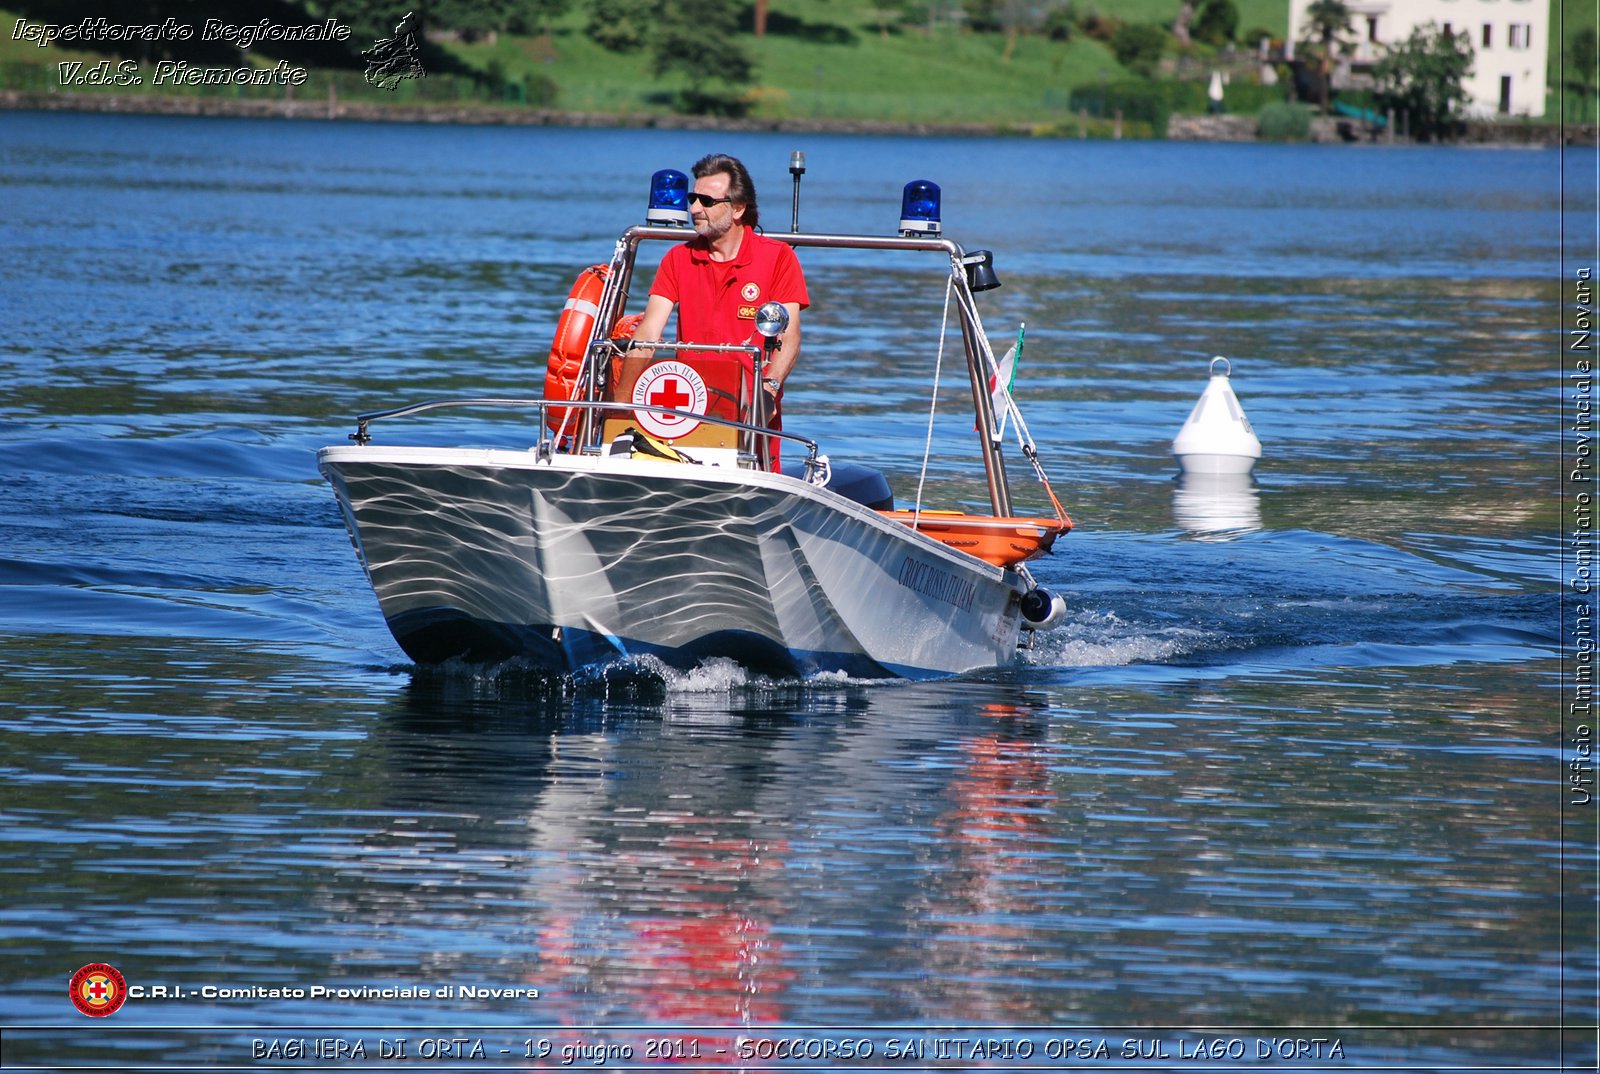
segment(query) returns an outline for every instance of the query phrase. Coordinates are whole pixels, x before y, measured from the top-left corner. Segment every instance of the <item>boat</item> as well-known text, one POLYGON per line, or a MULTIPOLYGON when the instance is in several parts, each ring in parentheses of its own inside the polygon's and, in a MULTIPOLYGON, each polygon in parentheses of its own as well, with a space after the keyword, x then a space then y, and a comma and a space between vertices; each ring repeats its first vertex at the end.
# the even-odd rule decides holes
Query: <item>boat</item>
MULTIPOLYGON (((788 320, 782 305, 767 303, 757 313, 758 342, 743 347, 652 340, 655 394, 611 399, 629 299, 639 250, 686 240, 688 177, 670 168, 654 174, 646 220, 623 231, 608 262, 583 271, 560 318, 544 395, 527 398, 479 397, 429 400, 359 415, 349 443, 323 447, 317 456, 390 631, 407 656, 418 663, 519 661, 558 674, 645 657, 684 669, 718 657, 776 677, 941 678, 1003 666, 1067 614, 1064 599, 1037 584, 1027 565, 1073 526, 1050 485, 978 316, 975 295, 998 285, 989 251, 970 252, 942 234, 938 185, 925 179, 905 184, 899 231, 884 236, 800 231, 797 170, 795 191, 794 230, 766 233, 795 247, 921 258, 943 284, 959 327, 972 402, 974 472, 981 470, 989 501, 987 512, 938 509, 920 501, 896 507, 886 478, 863 461, 832 458, 791 413, 782 432, 771 431, 757 385, 788 320), (411 417, 451 411, 466 419, 485 408, 520 411, 530 419, 526 445, 488 447, 378 442, 411 417), (1052 505, 1048 517, 1016 516, 1007 477, 1006 424, 1052 505)), ((945 361, 943 327, 934 369, 945 361)))

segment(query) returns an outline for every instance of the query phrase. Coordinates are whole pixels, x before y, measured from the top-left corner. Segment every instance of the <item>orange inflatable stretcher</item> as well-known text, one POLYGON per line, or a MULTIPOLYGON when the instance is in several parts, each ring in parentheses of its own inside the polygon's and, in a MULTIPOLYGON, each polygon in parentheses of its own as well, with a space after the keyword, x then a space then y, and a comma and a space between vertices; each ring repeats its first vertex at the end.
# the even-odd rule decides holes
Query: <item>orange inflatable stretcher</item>
POLYGON ((955 512, 923 510, 920 515, 908 510, 880 511, 885 517, 913 528, 949 546, 1000 567, 1010 567, 1049 551, 1055 539, 1072 528, 1070 520, 972 515, 955 512))

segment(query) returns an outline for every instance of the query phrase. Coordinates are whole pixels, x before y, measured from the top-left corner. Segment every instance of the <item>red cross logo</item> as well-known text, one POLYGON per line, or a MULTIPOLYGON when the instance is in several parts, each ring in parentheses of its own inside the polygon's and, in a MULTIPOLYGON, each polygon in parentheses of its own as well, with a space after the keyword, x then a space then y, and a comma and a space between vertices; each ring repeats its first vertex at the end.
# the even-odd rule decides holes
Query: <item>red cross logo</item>
MULTIPOLYGON (((648 402, 652 405, 680 409, 693 401, 693 396, 680 388, 678 378, 671 376, 665 376, 658 382, 663 386, 648 396, 648 402)), ((657 415, 657 421, 676 421, 681 419, 666 415, 657 415)))
MULTIPOLYGON (((669 360, 652 364, 642 372, 633 388, 632 401, 635 406, 645 405, 703 414, 708 410, 708 395, 703 376, 691 365, 683 361, 669 360)), ((636 410, 635 419, 644 431, 657 436, 675 438, 687 435, 700 426, 700 420, 674 414, 660 414, 645 410, 636 410)))
POLYGON ((72 1001, 80 1012, 91 1017, 107 1017, 121 1008, 127 996, 127 988, 124 976, 112 966, 96 963, 82 967, 73 976, 69 985, 72 1001))

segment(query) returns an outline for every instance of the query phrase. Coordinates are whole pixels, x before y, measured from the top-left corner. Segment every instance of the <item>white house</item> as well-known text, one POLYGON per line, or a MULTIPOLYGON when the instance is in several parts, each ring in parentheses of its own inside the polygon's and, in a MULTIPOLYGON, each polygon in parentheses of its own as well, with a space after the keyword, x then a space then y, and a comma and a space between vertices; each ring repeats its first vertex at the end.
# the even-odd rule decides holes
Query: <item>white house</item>
MULTIPOLYGON (((1431 21, 1446 31, 1470 34, 1474 50, 1473 70, 1462 86, 1472 99, 1470 110, 1476 116, 1497 115, 1539 117, 1545 112, 1547 60, 1551 26, 1548 0, 1344 0, 1352 13, 1351 29, 1360 39, 1351 60, 1355 65, 1369 65, 1383 56, 1383 46, 1403 42, 1414 28, 1431 21)), ((1290 0, 1288 43, 1306 40, 1309 21, 1305 13, 1313 0, 1290 0)))

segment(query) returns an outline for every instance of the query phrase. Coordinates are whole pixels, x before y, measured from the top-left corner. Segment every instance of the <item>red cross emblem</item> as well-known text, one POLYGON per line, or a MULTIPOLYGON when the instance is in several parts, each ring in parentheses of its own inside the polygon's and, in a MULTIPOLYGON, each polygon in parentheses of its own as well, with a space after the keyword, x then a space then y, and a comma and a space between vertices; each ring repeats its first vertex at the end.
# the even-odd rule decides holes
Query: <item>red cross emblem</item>
MULTIPOLYGON (((708 392, 704 380, 694 367, 681 361, 671 360, 656 363, 645 369, 635 384, 631 402, 636 406, 645 405, 703 414, 708 413, 708 392)), ((698 420, 675 414, 661 414, 636 409, 634 416, 640 427, 650 434, 665 438, 675 438, 687 435, 701 425, 698 420)))
MULTIPOLYGON (((663 386, 648 396, 648 402, 652 405, 679 409, 692 402, 694 397, 680 388, 678 378, 666 376, 657 381, 663 386)), ((662 415, 657 418, 664 421, 678 421, 683 419, 662 415)))
POLYGON ((125 977, 111 965, 95 963, 82 967, 71 977, 70 994, 73 1002, 80 1012, 91 1017, 106 1017, 120 1009, 128 995, 125 977))

